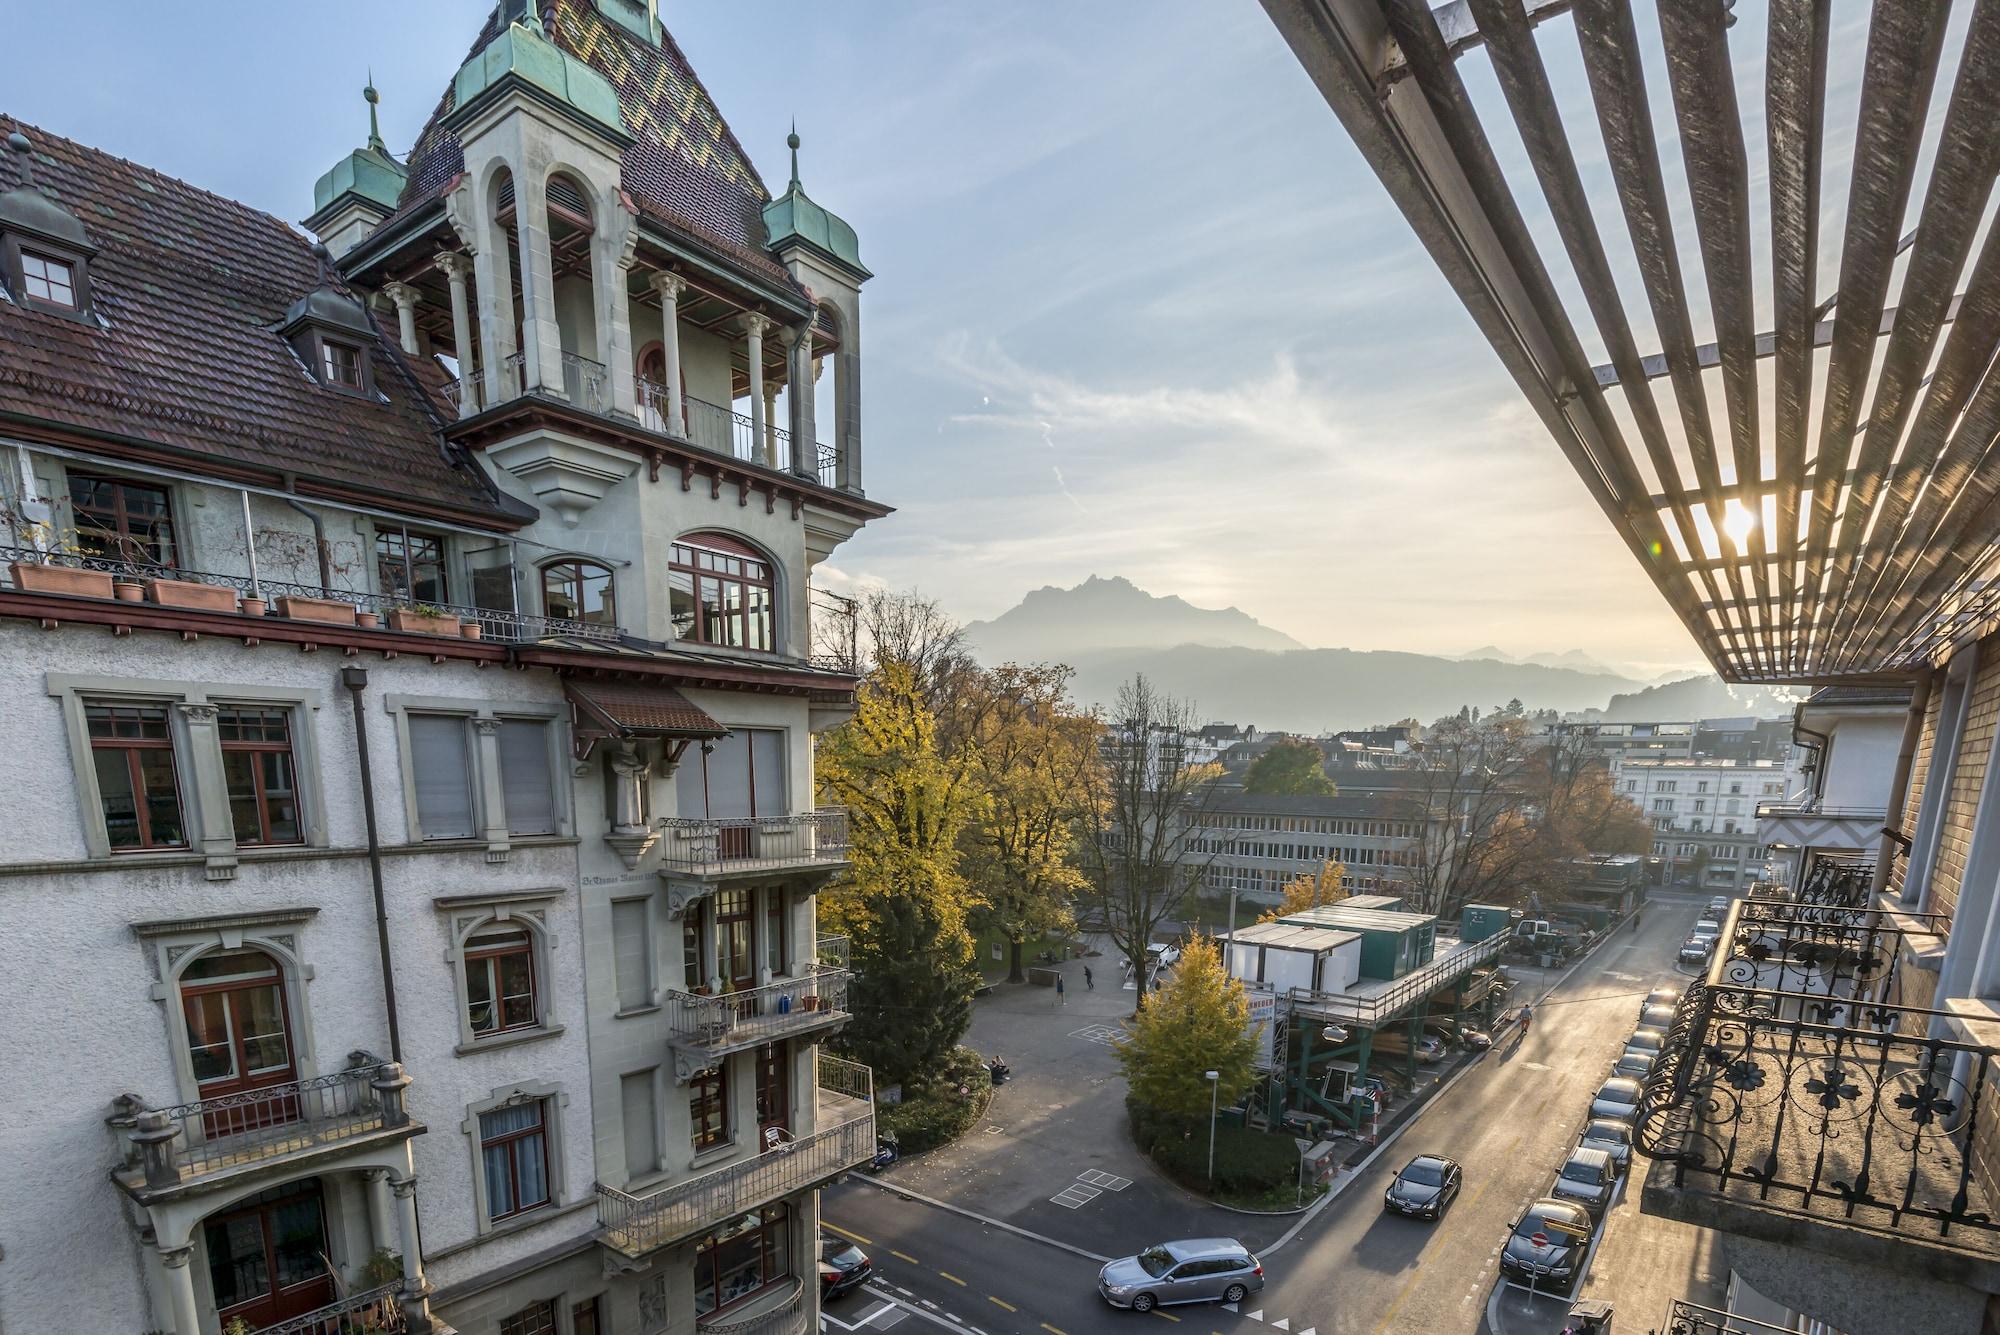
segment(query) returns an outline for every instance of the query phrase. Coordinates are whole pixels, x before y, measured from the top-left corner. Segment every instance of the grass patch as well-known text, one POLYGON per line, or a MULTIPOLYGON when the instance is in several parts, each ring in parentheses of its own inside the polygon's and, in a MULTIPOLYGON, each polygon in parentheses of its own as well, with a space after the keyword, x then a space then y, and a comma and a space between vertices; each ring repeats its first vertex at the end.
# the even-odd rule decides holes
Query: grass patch
POLYGON ((968 1132, 983 1116, 991 1097, 991 1079, 980 1055, 968 1047, 956 1047, 938 1074, 919 1085, 905 1084, 902 1103, 876 1105, 877 1132, 893 1135, 902 1154, 915 1154, 947 1144, 968 1132))

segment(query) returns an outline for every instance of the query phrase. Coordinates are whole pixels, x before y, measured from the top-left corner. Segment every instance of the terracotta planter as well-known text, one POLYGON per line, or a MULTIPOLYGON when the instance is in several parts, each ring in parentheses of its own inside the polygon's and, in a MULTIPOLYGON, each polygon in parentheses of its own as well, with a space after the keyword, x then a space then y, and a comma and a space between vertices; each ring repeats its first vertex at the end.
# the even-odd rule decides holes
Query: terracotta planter
POLYGON ((265 599, 256 597, 244 596, 240 603, 242 613, 247 616, 261 617, 266 614, 267 603, 265 599))
POLYGON ((463 639, 476 641, 481 640, 483 633, 483 625, 476 621, 469 621, 460 625, 460 634, 463 639))
POLYGON ((114 596, 112 577, 109 573, 58 565, 18 563, 10 565, 11 576, 17 589, 28 592, 109 599, 114 596))
POLYGON ((381 621, 380 614, 372 611, 358 610, 355 618, 357 626, 364 629, 376 629, 380 627, 381 621))
POLYGON ((135 602, 144 601, 146 594, 146 586, 140 582, 128 580, 115 580, 113 586, 115 598, 120 601, 135 602))
POLYGON ((189 581, 166 579, 155 579, 150 586, 150 600, 161 606, 220 612, 234 612, 239 594, 234 588, 189 581))
POLYGON ((452 636, 459 634, 459 621, 457 617, 448 615, 434 616, 419 613, 411 609, 397 608, 389 612, 389 625, 393 630, 407 632, 452 636))
POLYGON ((296 596, 284 596, 277 601, 280 614, 288 618, 328 624, 351 626, 356 625, 357 611, 353 604, 338 600, 296 596))

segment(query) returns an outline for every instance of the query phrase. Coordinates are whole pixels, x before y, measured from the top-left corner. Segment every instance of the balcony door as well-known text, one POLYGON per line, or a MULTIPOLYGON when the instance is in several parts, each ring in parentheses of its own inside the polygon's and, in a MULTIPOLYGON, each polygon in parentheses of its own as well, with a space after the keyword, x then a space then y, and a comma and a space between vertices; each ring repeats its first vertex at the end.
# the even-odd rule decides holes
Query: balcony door
POLYGON ((757 958, 755 934, 754 890, 739 886, 719 891, 715 897, 716 966, 726 991, 738 991, 754 987, 757 982, 757 958))
POLYGON ((757 1051, 755 1073, 755 1099, 760 1135, 760 1146, 766 1149, 788 1137, 790 1101, 790 1053, 788 1044, 781 1042, 767 1045, 757 1051), (773 1137, 774 1130, 785 1134, 773 1137))
POLYGON ((681 817, 725 821, 718 833, 720 856, 726 859, 759 856, 753 819, 789 815, 785 758, 785 732, 771 729, 738 729, 683 760, 677 772, 678 807, 681 817))
POLYGON ((183 972, 180 983, 190 1062, 201 1101, 228 1099, 204 1114, 204 1134, 209 1139, 294 1120, 300 1115, 295 1096, 253 1096, 257 1091, 298 1079, 282 970, 275 958, 251 948, 203 955, 183 972))
POLYGON ((332 1303, 336 1299, 335 1283, 327 1264, 328 1247, 323 1192, 317 1178, 273 1188, 203 1223, 202 1234, 218 1324, 223 1330, 239 1317, 248 1328, 257 1331, 332 1303))

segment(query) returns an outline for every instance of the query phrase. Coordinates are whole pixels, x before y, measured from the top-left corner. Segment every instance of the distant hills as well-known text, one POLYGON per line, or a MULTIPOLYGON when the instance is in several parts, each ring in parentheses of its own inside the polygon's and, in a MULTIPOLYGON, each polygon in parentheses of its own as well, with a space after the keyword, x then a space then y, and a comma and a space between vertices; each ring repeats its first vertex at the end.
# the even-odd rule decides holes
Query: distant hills
POLYGON ((1175 596, 1155 596, 1124 579, 1092 577, 1071 589, 1043 587, 1001 616, 966 627, 968 643, 984 663, 1058 661, 1076 668, 1076 696, 1086 704, 1110 706, 1123 682, 1142 671, 1169 693, 1194 701, 1204 717, 1254 723, 1259 728, 1307 732, 1363 727, 1411 715, 1426 723, 1469 704, 1485 708, 1519 698, 1529 709, 1552 709, 1617 722, 1786 712, 1765 689, 1728 687, 1710 675, 1657 687, 1612 671, 1578 650, 1518 658, 1489 647, 1458 658, 1403 652, 1308 648, 1236 608, 1203 609, 1175 596))

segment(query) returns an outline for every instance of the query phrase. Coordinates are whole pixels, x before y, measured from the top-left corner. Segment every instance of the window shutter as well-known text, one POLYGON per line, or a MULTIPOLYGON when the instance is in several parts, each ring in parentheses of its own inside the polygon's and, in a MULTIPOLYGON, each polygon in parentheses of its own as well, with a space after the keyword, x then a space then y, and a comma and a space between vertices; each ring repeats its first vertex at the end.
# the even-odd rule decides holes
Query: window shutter
POLYGON ((756 816, 778 816, 790 814, 784 750, 786 735, 783 731, 761 729, 751 732, 752 768, 755 791, 756 816))
POLYGON ((652 945, 647 928, 647 902, 643 899, 626 899, 612 902, 612 928, 614 939, 614 965, 619 1009, 627 1012, 652 1004, 651 965, 652 945))
POLYGON ((660 1158, 655 1097, 655 1071, 649 1070, 621 1076, 621 1103, 627 1180, 635 1179, 658 1171, 660 1158))
POLYGON ((543 720, 502 720, 498 734, 501 779, 508 830, 515 835, 553 834, 557 828, 553 782, 548 749, 549 724, 543 720))
POLYGON ((475 833, 469 756, 464 717, 412 715, 409 720, 409 738, 413 778, 422 838, 471 838, 475 833))

